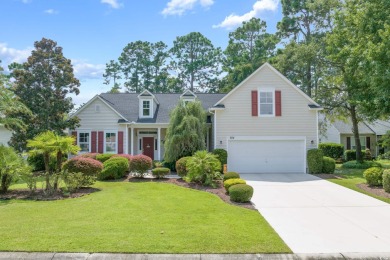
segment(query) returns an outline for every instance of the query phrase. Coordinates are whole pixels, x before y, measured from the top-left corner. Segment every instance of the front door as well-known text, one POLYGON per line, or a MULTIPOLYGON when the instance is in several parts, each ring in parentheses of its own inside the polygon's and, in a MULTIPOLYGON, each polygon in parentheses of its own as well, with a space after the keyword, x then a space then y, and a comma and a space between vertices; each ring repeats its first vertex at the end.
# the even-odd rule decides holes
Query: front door
POLYGON ((143 137, 142 144, 143 142, 143 154, 150 157, 153 161, 154 159, 154 137, 143 137))

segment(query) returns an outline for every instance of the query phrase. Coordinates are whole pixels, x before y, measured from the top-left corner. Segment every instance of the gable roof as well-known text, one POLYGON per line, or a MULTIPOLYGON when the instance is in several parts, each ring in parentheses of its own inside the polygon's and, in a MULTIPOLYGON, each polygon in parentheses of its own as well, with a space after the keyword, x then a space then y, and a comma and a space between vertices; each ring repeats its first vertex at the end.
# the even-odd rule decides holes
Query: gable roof
POLYGON ((321 106, 308 96, 283 75, 267 62, 266 62, 255 71, 249 76, 234 88, 225 96, 213 106, 217 106, 221 104, 225 99, 231 95, 253 77, 260 71, 264 68, 266 67, 271 69, 274 73, 282 79, 289 85, 305 98, 309 102, 308 105, 315 105, 309 108, 314 109, 322 109, 321 106))
POLYGON ((387 133, 387 131, 390 131, 390 121, 376 120, 376 121, 369 123, 367 123, 368 127, 372 129, 376 134, 377 135, 383 135, 387 133))
POLYGON ((125 117, 115 109, 113 108, 112 103, 110 104, 105 100, 100 97, 99 95, 95 95, 95 96, 81 107, 73 114, 69 117, 73 117, 80 113, 82 111, 91 104, 94 100, 98 99, 100 100, 108 107, 119 116, 123 119, 125 120, 125 117))

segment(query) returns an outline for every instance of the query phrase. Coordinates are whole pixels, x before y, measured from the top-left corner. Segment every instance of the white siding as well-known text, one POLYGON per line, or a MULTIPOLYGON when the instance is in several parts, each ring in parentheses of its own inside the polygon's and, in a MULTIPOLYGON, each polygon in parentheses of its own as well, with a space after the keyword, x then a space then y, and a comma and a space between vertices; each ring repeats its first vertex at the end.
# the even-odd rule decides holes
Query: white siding
POLYGON ((224 110, 215 111, 217 119, 216 126, 216 148, 222 148, 226 149, 227 140, 232 136, 298 136, 306 138, 306 149, 317 148, 317 111, 309 110, 309 100, 307 99, 267 66, 265 66, 252 77, 244 84, 222 102, 225 106, 224 110), (278 117, 255 117, 251 115, 251 91, 254 90, 258 91, 259 88, 273 88, 281 91, 282 107, 282 116, 278 117), (313 139, 313 144, 310 143, 313 139))
POLYGON ((0 126, 0 144, 2 144, 6 146, 8 146, 8 142, 10 139, 12 135, 12 132, 8 130, 3 126, 0 126))

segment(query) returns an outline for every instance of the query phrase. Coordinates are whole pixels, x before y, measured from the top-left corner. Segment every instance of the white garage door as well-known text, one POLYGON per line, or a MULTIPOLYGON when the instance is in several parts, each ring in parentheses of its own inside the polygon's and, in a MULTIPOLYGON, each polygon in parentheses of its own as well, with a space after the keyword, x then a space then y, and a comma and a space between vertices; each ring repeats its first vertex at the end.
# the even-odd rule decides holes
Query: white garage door
POLYGON ((229 140, 228 147, 228 171, 235 171, 239 173, 301 173, 305 172, 305 153, 306 153, 304 140, 229 140))

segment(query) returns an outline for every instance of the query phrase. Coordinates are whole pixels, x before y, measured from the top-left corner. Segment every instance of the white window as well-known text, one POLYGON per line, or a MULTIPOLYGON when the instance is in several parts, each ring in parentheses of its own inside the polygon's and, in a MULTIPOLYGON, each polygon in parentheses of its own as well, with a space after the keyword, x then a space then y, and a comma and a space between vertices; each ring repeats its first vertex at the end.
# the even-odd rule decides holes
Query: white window
POLYGON ((117 133, 115 132, 106 132, 105 135, 105 152, 108 153, 116 153, 117 151, 117 133))
POLYGON ((79 145, 81 149, 80 152, 90 152, 90 133, 88 132, 79 132, 78 141, 78 145, 79 145))
POLYGON ((260 90, 259 93, 259 115, 262 116, 274 116, 274 91, 270 90, 260 90))
POLYGON ((142 115, 145 117, 150 117, 151 115, 151 101, 149 100, 143 100, 142 103, 142 115))
MULTIPOLYGON (((365 136, 361 136, 359 137, 361 145, 361 150, 365 150, 366 148, 366 138, 365 136)), ((351 139, 351 148, 352 150, 356 150, 356 145, 354 136, 352 136, 351 139)))

